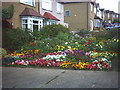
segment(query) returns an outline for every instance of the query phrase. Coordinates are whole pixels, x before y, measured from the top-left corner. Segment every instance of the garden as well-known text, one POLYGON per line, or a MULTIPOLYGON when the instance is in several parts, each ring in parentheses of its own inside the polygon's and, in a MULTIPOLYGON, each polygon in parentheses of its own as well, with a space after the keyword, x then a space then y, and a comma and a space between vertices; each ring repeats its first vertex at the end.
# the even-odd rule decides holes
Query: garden
POLYGON ((119 50, 119 45, 118 45, 120 41, 119 36, 118 38, 119 29, 108 30, 110 31, 105 30, 97 32, 92 32, 88 30, 78 30, 78 32, 74 33, 75 32, 70 32, 69 29, 61 25, 47 25, 43 27, 41 31, 31 32, 27 31, 24 31, 19 28, 6 30, 3 35, 3 48, 1 49, 2 53, 2 62, 3 66, 22 67, 36 67, 43 68, 41 67, 50 68, 70 69, 79 70, 111 70, 112 66, 112 60, 120 54, 119 50))

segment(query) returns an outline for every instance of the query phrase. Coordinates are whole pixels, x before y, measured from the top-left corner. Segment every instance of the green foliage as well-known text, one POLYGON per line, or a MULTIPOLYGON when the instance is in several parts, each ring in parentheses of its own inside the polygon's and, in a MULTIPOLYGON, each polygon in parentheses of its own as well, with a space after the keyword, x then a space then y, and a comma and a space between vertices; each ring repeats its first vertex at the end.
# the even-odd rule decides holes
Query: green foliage
POLYGON ((69 36, 69 34, 68 33, 64 33, 60 31, 56 37, 57 39, 67 41, 69 36))
POLYGON ((108 30, 101 32, 94 32, 91 34, 95 37, 96 37, 97 40, 103 40, 112 39, 114 37, 118 37, 118 33, 120 32, 120 29, 110 29, 112 30, 108 30))
POLYGON ((4 56, 7 55, 7 51, 5 49, 1 48, 0 49, 0 56, 4 56))
POLYGON ((33 38, 28 31, 23 31, 22 29, 18 28, 14 29, 8 29, 4 31, 3 32, 3 47, 7 49, 8 50, 12 51, 18 49, 20 49, 23 44, 24 46, 24 44, 29 42, 34 40, 33 39, 33 38))
POLYGON ((31 32, 31 33, 35 39, 36 40, 41 40, 42 38, 41 32, 37 30, 33 31, 35 32, 31 32))
POLYGON ((11 5, 9 7, 2 10, 2 20, 9 19, 11 19, 14 13, 14 7, 15 6, 11 5))
POLYGON ((89 32, 91 31, 82 29, 80 30, 79 30, 77 34, 81 36, 86 36, 84 35, 91 33, 89 32))
POLYGON ((66 27, 63 27, 65 26, 58 24, 60 25, 54 25, 56 24, 52 25, 47 25, 42 28, 42 32, 41 30, 40 33, 43 39, 44 38, 49 38, 56 37, 59 33, 60 31, 64 33, 68 33, 69 31, 70 30, 66 27))
POLYGON ((119 19, 114 19, 113 23, 120 23, 119 19))

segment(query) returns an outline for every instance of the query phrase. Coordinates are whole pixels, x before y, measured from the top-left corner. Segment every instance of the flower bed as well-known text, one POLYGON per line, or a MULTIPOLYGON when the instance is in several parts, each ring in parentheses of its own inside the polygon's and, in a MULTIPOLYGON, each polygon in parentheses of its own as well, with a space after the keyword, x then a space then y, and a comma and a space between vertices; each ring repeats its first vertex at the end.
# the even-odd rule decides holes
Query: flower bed
POLYGON ((10 66, 18 65, 19 66, 28 66, 47 67, 55 67, 71 69, 84 70, 110 70, 112 67, 111 59, 119 53, 118 51, 116 52, 114 52, 118 49, 116 48, 113 49, 114 45, 118 45, 119 39, 116 39, 114 38, 110 40, 104 40, 100 41, 95 39, 95 37, 83 38, 81 38, 76 35, 71 35, 71 33, 68 40, 68 36, 63 40, 56 38, 49 39, 42 41, 42 40, 38 42, 31 42, 28 44, 26 44, 20 48, 23 48, 14 52, 3 57, 3 64, 10 66))
POLYGON ((27 54, 19 53, 15 53, 15 52, 8 55, 4 57, 4 60, 7 60, 7 58, 10 62, 7 63, 7 65, 12 66, 16 65, 25 66, 31 66, 48 67, 55 67, 66 68, 73 69, 94 70, 108 70, 110 69, 112 65, 111 66, 111 61, 107 59, 109 58, 116 54, 112 54, 107 52, 106 53, 102 52, 98 52, 92 51, 83 53, 85 52, 82 50, 65 50, 65 51, 50 53, 46 54, 42 53, 38 53, 30 54, 32 53, 27 54), (79 57, 78 58, 78 60, 73 61, 69 59, 73 59, 72 58, 66 58, 70 55, 73 55, 73 58, 79 57), (83 57, 87 57, 87 59, 85 58, 83 57), (11 57, 11 61, 10 60, 11 57))

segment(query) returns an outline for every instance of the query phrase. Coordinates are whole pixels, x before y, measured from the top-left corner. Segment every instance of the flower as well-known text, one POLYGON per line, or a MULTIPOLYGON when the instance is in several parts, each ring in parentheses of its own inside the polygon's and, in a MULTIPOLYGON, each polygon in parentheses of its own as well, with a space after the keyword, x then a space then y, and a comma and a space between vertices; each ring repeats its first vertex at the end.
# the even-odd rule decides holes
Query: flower
POLYGON ((89 42, 86 42, 86 44, 89 44, 89 42))
POLYGON ((68 42, 65 42, 65 44, 68 44, 68 42))

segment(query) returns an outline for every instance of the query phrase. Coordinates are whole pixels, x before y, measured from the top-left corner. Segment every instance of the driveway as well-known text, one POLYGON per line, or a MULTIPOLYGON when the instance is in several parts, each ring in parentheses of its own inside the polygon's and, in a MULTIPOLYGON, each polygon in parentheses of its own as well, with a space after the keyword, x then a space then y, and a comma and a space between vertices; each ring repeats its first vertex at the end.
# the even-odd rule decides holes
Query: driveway
POLYGON ((5 88, 118 88, 118 72, 116 71, 97 71, 79 70, 71 70, 57 69, 53 69, 29 68, 21 68, 7 67, 3 67, 2 70, 2 87, 5 88))

